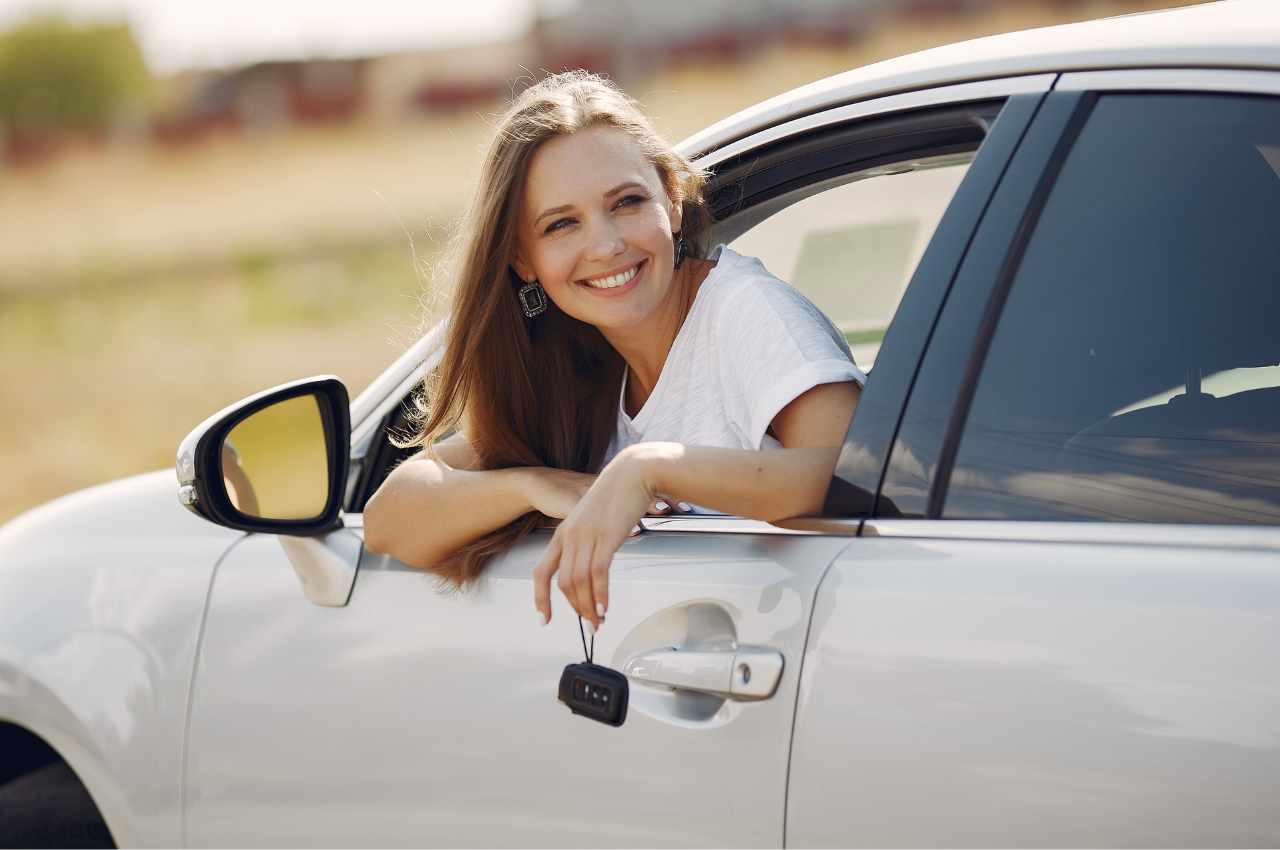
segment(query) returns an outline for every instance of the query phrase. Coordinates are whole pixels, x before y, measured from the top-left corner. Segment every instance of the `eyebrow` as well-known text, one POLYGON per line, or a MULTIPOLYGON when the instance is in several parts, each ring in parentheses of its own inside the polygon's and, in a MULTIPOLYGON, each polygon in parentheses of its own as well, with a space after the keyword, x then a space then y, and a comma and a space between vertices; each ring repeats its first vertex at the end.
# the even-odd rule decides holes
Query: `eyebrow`
MULTIPOLYGON (((601 196, 606 199, 612 196, 616 195, 629 188, 646 188, 643 184, 637 181, 627 181, 611 189, 601 196)), ((548 209, 533 220, 535 225, 544 218, 548 216, 568 211, 572 209, 572 204, 568 204, 548 209)))

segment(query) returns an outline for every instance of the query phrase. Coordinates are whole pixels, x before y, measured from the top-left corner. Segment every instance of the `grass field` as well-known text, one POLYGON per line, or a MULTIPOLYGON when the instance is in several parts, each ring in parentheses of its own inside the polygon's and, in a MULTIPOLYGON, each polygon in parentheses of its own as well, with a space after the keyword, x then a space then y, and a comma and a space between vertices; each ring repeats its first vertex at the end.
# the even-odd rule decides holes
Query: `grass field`
MULTIPOLYGON (((0 491, 0 522, 60 494, 116 477, 171 465, 178 440, 208 413, 258 389, 306 375, 336 373, 354 395, 413 340, 423 320, 423 299, 439 305, 427 272, 472 185, 490 125, 485 116, 471 115, 384 127, 362 125, 245 139, 223 139, 173 153, 134 149, 77 152, 38 170, 0 174, 0 456, 9 486, 0 491)), ((677 139, 760 99, 847 68, 961 38, 1062 21, 1063 6, 1030 4, 941 26, 936 22, 887 32, 853 49, 766 49, 743 65, 686 67, 633 88, 663 133, 677 139)), ((1068 6, 1072 19, 1180 4, 1176 0, 1120 0, 1068 6)))

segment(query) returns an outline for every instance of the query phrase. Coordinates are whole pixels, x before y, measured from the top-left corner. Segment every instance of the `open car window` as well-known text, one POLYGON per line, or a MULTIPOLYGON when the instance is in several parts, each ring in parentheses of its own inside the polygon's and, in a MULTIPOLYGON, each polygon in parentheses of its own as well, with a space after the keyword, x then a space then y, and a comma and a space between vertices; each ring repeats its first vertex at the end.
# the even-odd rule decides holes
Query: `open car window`
POLYGON ((805 293, 846 336, 857 364, 870 372, 884 335, 918 262, 966 171, 973 154, 954 154, 888 165, 851 174, 796 191, 799 199, 739 236, 730 246, 739 253, 757 256, 770 271, 805 293))

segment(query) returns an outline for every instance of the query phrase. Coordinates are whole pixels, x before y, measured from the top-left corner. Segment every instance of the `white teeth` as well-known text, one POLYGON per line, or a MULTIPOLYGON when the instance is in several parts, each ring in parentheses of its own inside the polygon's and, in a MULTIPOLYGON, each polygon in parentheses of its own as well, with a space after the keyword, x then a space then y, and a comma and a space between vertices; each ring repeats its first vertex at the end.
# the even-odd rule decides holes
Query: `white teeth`
POLYGON ((639 270, 639 264, 626 271, 618 274, 603 278, 595 279, 588 279, 583 281, 586 285, 596 288, 606 289, 615 288, 624 285, 632 280, 639 270))

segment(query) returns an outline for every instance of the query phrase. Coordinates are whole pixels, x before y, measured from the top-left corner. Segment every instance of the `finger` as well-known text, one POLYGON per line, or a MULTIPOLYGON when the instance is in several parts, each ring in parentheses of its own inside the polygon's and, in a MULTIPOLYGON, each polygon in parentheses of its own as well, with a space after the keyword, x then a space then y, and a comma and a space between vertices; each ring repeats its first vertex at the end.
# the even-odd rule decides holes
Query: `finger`
POLYGON ((603 545, 599 545, 594 552, 590 564, 590 572, 596 615, 602 622, 606 615, 609 604, 609 571, 614 553, 613 548, 603 545))
POLYGON ((572 544, 564 546, 560 555, 560 564, 561 568, 557 577, 557 584, 562 594, 575 613, 579 613, 575 601, 575 592, 573 586, 573 571, 572 567, 575 548, 572 544))
POLYGON ((661 516, 666 515, 670 513, 672 509, 670 504, 664 499, 658 498, 652 502, 648 511, 648 515, 661 516))
POLYGON ((559 535, 554 535, 533 571, 533 583, 535 606, 541 615, 544 625, 550 622, 551 615, 550 584, 553 576, 558 570, 560 562, 561 545, 559 535))
POLYGON ((586 565, 579 566, 579 562, 585 558, 589 558, 589 550, 585 550, 583 544, 575 540, 566 542, 564 551, 561 557, 562 568, 558 581, 561 591, 578 616, 591 622, 592 627, 594 627, 593 617, 581 598, 582 583, 579 579, 579 570, 585 570, 586 565))
POLYGON ((590 622, 593 630, 598 628, 600 619, 596 613, 594 597, 592 590, 591 567, 592 556, 594 549, 592 540, 578 546, 574 556, 573 577, 572 582, 575 595, 575 606, 583 618, 590 622))

